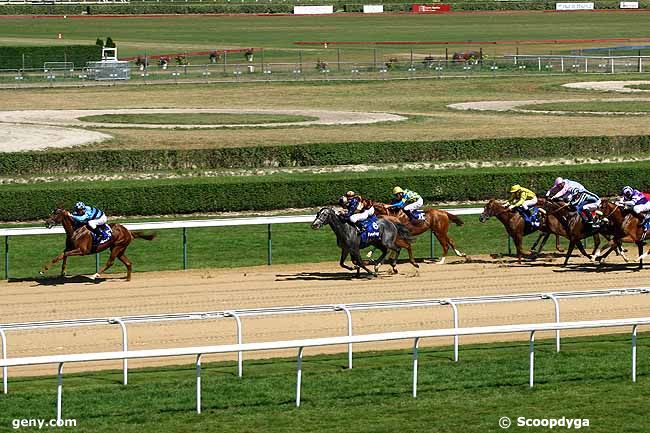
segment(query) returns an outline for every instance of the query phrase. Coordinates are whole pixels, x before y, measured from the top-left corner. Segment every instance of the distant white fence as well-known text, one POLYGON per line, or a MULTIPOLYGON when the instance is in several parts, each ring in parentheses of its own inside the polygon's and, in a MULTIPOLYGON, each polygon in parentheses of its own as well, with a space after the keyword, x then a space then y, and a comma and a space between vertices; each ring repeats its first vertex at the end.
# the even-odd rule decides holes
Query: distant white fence
MULTIPOLYGON (((312 223, 316 215, 297 215, 295 216, 284 216, 218 219, 191 220, 133 223, 123 224, 130 230, 146 230, 183 229, 182 255, 183 269, 188 269, 187 242, 187 229, 192 228, 221 227, 251 225, 267 225, 267 264, 272 264, 272 225, 278 224, 301 223, 312 223)), ((0 236, 5 236, 5 279, 9 279, 10 262, 9 258, 10 246, 9 241, 11 237, 18 236, 59 234, 66 233, 62 227, 57 227, 50 229, 42 227, 29 227, 25 228, 0 228, 0 236)), ((442 209, 457 215, 466 215, 479 214, 484 210, 480 208, 459 208, 457 209, 442 209)), ((99 267, 99 256, 96 254, 96 272, 99 267)), ((431 237, 431 254, 433 257, 433 237, 431 237)))
POLYGON ((632 342, 631 371, 632 381, 636 383, 637 369, 637 326, 650 324, 650 317, 643 318, 586 321, 498 326, 475 327, 435 330, 425 330, 310 339, 227 345, 127 351, 15 358, 0 361, 0 367, 11 367, 50 364, 58 364, 57 400, 56 405, 57 420, 62 420, 62 385, 64 364, 71 362, 88 362, 127 359, 137 359, 194 355, 196 359, 196 411, 201 414, 201 355, 206 354, 217 354, 297 348, 296 405, 299 408, 301 401, 302 367, 304 349, 310 347, 403 340, 413 340, 412 377, 412 396, 417 397, 418 363, 418 348, 420 340, 424 338, 512 333, 529 333, 529 386, 534 387, 534 349, 535 333, 540 331, 590 329, 595 328, 632 327, 632 342))
MULTIPOLYGON (((460 319, 458 307, 462 305, 514 302, 539 301, 553 301, 556 324, 561 322, 559 300, 570 299, 632 295, 647 295, 650 291, 648 287, 601 290, 579 291, 478 296, 440 299, 394 300, 360 303, 321 305, 272 307, 221 311, 213 311, 178 313, 101 318, 94 318, 0 324, 0 337, 2 348, 2 359, 6 360, 8 356, 6 332, 11 332, 106 325, 110 326, 119 325, 121 330, 123 352, 128 352, 128 333, 127 324, 193 320, 215 320, 225 318, 234 318, 236 325, 236 344, 243 344, 243 329, 242 318, 281 315, 344 312, 347 320, 347 336, 353 337, 353 325, 352 310, 384 310, 406 308, 420 308, 440 306, 450 306, 452 310, 453 328, 459 328, 460 319)), ((128 384, 128 359, 123 358, 123 385, 128 384)), ((3 376, 3 393, 8 393, 8 371, 5 366, 2 370, 3 376)), ((238 351, 238 376, 243 377, 243 353, 238 351)), ((454 362, 459 361, 459 340, 457 335, 454 339, 454 362)), ((348 344, 348 368, 353 369, 353 346, 348 344)), ((556 334, 556 351, 560 352, 560 330, 556 334)))

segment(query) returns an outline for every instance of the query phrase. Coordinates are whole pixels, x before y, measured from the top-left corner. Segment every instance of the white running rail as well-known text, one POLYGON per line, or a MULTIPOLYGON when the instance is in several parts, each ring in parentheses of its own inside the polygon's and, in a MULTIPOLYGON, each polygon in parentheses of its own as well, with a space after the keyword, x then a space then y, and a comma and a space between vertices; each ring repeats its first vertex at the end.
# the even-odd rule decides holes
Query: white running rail
MULTIPOLYGON (((359 310, 413 308, 422 308, 448 305, 452 308, 454 328, 459 328, 459 306, 469 304, 538 301, 552 301, 554 305, 555 322, 560 324, 560 299, 567 299, 636 295, 645 295, 650 293, 650 287, 599 290, 497 295, 436 299, 399 300, 343 304, 331 304, 304 306, 291 306, 235 310, 195 312, 149 315, 32 322, 0 324, 0 338, 2 345, 2 359, 7 359, 7 332, 27 331, 40 329, 63 328, 108 325, 119 325, 121 330, 123 351, 128 351, 128 336, 127 323, 151 323, 169 321, 196 320, 215 320, 229 317, 234 319, 236 324, 236 344, 243 344, 243 329, 242 318, 278 315, 344 312, 347 320, 347 336, 353 336, 353 328, 352 311, 359 310)), ((459 361, 459 338, 456 334, 454 338, 454 362, 459 361)), ((238 350, 238 377, 243 376, 243 352, 238 350)), ((128 384, 128 360, 123 358, 123 385, 128 384)), ((8 370, 3 366, 3 393, 8 393, 8 370)), ((352 343, 348 343, 348 369, 353 367, 353 350, 352 343)), ((556 333, 556 351, 560 352, 560 329, 556 333)))
POLYGON ((459 328, 386 333, 284 341, 211 346, 160 349, 47 356, 27 357, 0 360, 0 367, 11 367, 50 364, 58 364, 56 415, 58 420, 62 420, 62 385, 64 364, 71 362, 88 362, 112 360, 152 358, 194 355, 196 359, 196 411, 201 414, 201 356, 205 354, 216 354, 297 348, 298 352, 297 360, 296 405, 299 408, 301 401, 302 363, 304 348, 345 344, 379 342, 399 340, 413 340, 413 352, 412 367, 413 371, 412 392, 413 397, 417 397, 418 361, 418 347, 420 339, 424 338, 511 333, 529 333, 529 386, 534 387, 534 349, 535 333, 541 331, 589 329, 594 328, 631 327, 632 343, 631 375, 632 381, 636 383, 637 369, 637 326, 650 324, 650 317, 637 318, 608 320, 583 321, 556 323, 528 324, 459 328))

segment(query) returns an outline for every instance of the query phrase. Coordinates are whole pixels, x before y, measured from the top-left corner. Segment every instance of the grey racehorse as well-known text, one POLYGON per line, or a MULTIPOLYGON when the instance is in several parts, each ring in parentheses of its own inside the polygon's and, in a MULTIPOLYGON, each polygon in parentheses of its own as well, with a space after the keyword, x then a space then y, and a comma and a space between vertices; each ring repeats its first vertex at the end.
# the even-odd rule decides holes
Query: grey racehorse
POLYGON ((404 225, 397 224, 385 219, 379 219, 378 223, 380 234, 379 238, 369 243, 380 250, 382 254, 376 262, 374 272, 370 271, 363 262, 360 255, 361 235, 354 226, 342 219, 332 207, 324 207, 318 212, 312 225, 312 229, 319 229, 324 225, 330 225, 337 238, 337 243, 341 249, 340 266, 349 270, 356 270, 359 276, 361 268, 370 274, 376 275, 379 268, 389 251, 395 252, 391 264, 393 271, 397 273, 396 261, 402 247, 409 251, 409 260, 415 267, 419 268, 412 255, 411 243, 414 239, 404 225), (355 267, 346 266, 344 262, 349 254, 355 267))

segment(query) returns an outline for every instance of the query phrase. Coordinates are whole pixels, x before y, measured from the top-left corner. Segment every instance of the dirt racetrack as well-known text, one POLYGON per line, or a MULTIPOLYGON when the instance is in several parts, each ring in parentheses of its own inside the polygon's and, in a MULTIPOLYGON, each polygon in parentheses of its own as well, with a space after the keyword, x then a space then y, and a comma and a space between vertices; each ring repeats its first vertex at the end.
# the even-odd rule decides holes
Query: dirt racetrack
MULTIPOLYGON (((382 274, 379 278, 355 280, 347 271, 341 272, 335 263, 134 274, 133 282, 124 282, 117 274, 98 284, 84 277, 71 277, 63 284, 58 280, 1 282, 0 323, 129 315, 351 302, 454 297, 479 295, 635 287, 646 286, 650 271, 635 272, 629 268, 618 268, 605 272, 597 272, 594 265, 564 269, 560 268, 558 259, 521 265, 501 262, 488 257, 480 257, 467 264, 460 258, 451 258, 446 265, 423 264, 417 277, 410 265, 402 264, 399 275, 382 274)), ((118 326, 97 326, 52 330, 26 331, 7 331, 8 357, 117 350, 121 350, 121 334, 118 326)), ((231 343, 235 341, 235 327, 233 319, 216 319, 129 325, 129 349, 194 346, 231 343)), ((244 341, 249 342, 342 335, 346 334, 346 319, 343 313, 301 314, 243 319, 244 341)), ((452 327, 451 309, 445 306, 409 309, 353 311, 354 334, 433 328, 452 327)), ((459 306, 460 326, 471 326, 554 321, 553 302, 537 301, 459 306)), ((562 321, 650 316, 650 295, 625 296, 561 300, 562 321)), ((10 376, 33 374, 54 374, 56 366, 10 368, 10 376)), ((130 368, 147 365, 191 363, 193 359, 167 358, 130 362, 130 368)), ((95 369, 120 368, 121 362, 67 365, 66 372, 95 369)), ((461 359, 463 343, 482 341, 525 339, 526 335, 502 335, 461 339, 461 359)), ((404 347, 410 347, 410 342, 391 343, 354 346, 356 351, 404 347)), ((286 352, 245 354, 245 358, 295 355, 294 351, 286 352)), ((450 344, 450 339, 423 341, 423 345, 450 344)), ((332 347, 317 350, 321 352, 344 351, 347 347, 332 347)), ((209 356, 204 361, 236 358, 209 356)), ((315 354, 317 349, 308 349, 306 355, 315 354)), ((548 333, 537 338, 551 337, 548 333)))

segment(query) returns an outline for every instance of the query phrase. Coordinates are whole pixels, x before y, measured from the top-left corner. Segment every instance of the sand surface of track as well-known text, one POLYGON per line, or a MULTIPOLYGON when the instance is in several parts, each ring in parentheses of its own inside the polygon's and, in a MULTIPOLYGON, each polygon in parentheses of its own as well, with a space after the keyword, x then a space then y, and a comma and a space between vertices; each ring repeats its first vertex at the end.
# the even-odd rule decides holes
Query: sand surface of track
POLYGON ((618 98, 596 99, 593 98, 589 99, 565 99, 543 100, 519 100, 505 101, 501 100, 495 101, 478 101, 449 104, 448 108, 459 110, 494 111, 503 112, 507 111, 523 113, 544 114, 559 114, 557 115, 570 114, 605 115, 648 115, 648 112, 623 112, 601 111, 575 111, 524 109, 518 107, 533 105, 552 103, 569 103, 592 102, 625 102, 650 101, 650 98, 618 98))
POLYGON ((102 141, 113 137, 109 135, 81 128, 136 128, 159 129, 195 129, 305 126, 314 125, 347 125, 402 121, 407 117, 388 113, 316 110, 234 109, 209 109, 191 108, 189 109, 129 109, 83 110, 30 110, 0 111, 0 150, 5 152, 76 146, 102 141), (315 120, 276 123, 212 125, 114 123, 84 122, 79 117, 109 114, 153 114, 151 113, 172 114, 219 113, 238 114, 273 114, 296 115, 315 117, 315 120))
MULTIPOLYGON (((97 284, 80 276, 70 279, 64 284, 56 280, 0 283, 0 323, 164 313, 238 309, 262 307, 343 303, 521 293, 635 287, 647 285, 649 271, 635 272, 629 269, 595 273, 593 266, 582 269, 561 269, 557 262, 517 266, 500 263, 488 258, 469 263, 452 258, 446 266, 423 264, 418 276, 406 265, 401 265, 402 275, 383 274, 377 279, 351 279, 334 264, 318 264, 177 272, 137 273, 131 283, 117 279, 117 275, 97 284)), ((9 357, 121 350, 121 332, 117 325, 47 330, 7 332, 9 357)), ((129 349, 144 349, 225 344, 235 342, 235 322, 228 318, 129 325, 129 349)), ((252 342, 345 335, 347 331, 345 314, 339 313, 299 314, 243 319, 243 342, 252 342)), ((386 310, 354 311, 354 334, 423 329, 447 328, 452 326, 452 310, 443 306, 386 310)), ((467 305, 459 306, 460 326, 469 326, 545 322, 554 321, 554 307, 551 301, 536 301, 467 305)), ((562 321, 641 317, 650 316, 650 294, 582 299, 561 300, 562 321)), ((29 374, 54 374, 55 366, 10 368, 10 376, 29 374)), ((191 359, 168 358, 132 361, 129 366, 192 363, 191 359)), ((66 372, 103 368, 120 368, 120 362, 67 365, 66 372)), ((522 334, 462 338, 461 343, 528 338, 522 334)), ((409 347, 409 341, 356 346, 356 350, 368 350, 409 347)), ((294 355, 293 351, 246 354, 245 358, 294 355)), ((345 346, 308 350, 307 355, 319 352, 345 351, 345 346)), ((450 344, 449 339, 423 341, 423 345, 450 344)), ((230 359, 234 356, 211 356, 204 361, 230 359)), ((566 335, 586 334, 595 331, 577 331, 566 335)))

